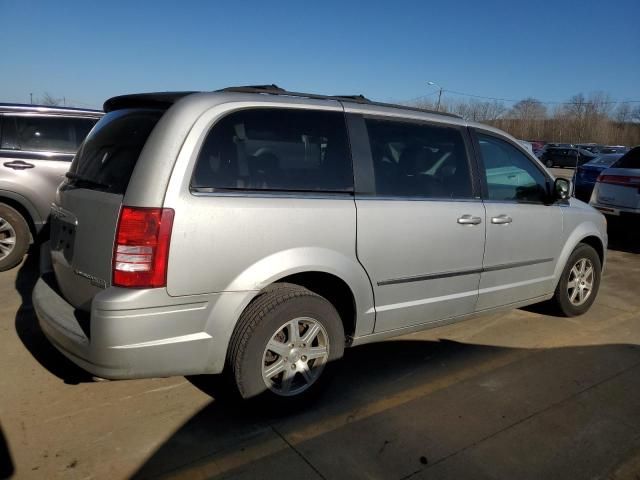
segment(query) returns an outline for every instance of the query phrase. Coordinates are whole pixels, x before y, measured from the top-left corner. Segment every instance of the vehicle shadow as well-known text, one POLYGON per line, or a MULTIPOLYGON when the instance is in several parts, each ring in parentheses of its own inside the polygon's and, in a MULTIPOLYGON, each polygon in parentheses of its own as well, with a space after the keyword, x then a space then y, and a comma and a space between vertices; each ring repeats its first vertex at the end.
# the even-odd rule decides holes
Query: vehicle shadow
POLYGON ((636 254, 640 253, 640 221, 631 219, 608 218, 608 225, 609 249, 619 251, 636 254))
POLYGON ((48 371, 68 384, 75 384, 92 381, 91 375, 79 368, 54 348, 44 335, 38 323, 32 304, 31 296, 39 275, 39 255, 36 248, 33 248, 20 267, 16 277, 15 287, 21 298, 21 304, 16 313, 14 325, 17 334, 23 344, 36 360, 48 371))
POLYGON ((0 425, 0 479, 7 479, 11 477, 15 472, 15 468, 7 441, 3 433, 2 427, 0 425))
MULTIPOLYGON (((398 340, 348 349, 331 388, 314 402, 295 409, 287 405, 278 408, 256 401, 241 401, 228 393, 225 381, 219 377, 194 377, 189 379, 194 385, 212 396, 212 401, 187 421, 164 442, 132 478, 272 478, 276 476, 303 478, 403 478, 418 472, 532 416, 536 410, 545 411, 570 389, 573 394, 599 381, 593 373, 640 363, 640 348, 634 345, 611 345, 531 350, 465 344, 449 341, 398 340)), ((618 449, 617 456, 625 451, 619 437, 604 438, 604 434, 581 418, 562 427, 578 429, 588 443, 600 443, 618 449)), ((520 441, 499 451, 501 456, 525 457, 528 448, 520 441)), ((595 450, 590 465, 615 461, 615 454, 595 450)), ((559 469, 570 466, 571 459, 557 456, 551 459, 559 469)), ((632 413, 626 412, 632 424, 640 422, 640 410, 634 407, 632 413)), ((534 473, 539 457, 530 467, 528 478, 537 478, 534 473)), ((549 435, 548 442, 572 440, 549 435)), ((635 399, 625 399, 630 410, 635 399)), ((634 392, 634 385, 625 385, 627 391, 634 392)))

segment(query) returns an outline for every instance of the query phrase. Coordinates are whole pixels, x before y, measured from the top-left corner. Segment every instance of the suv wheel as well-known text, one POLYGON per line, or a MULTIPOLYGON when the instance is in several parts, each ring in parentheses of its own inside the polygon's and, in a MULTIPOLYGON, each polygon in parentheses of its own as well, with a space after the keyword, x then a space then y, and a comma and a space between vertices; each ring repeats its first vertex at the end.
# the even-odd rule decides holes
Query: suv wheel
POLYGON ((591 307, 598 292, 601 275, 601 263, 598 254, 591 246, 584 244, 579 244, 569 258, 556 289, 553 302, 562 314, 569 317, 583 314, 591 307))
POLYGON ((553 163, 552 160, 549 159, 548 161, 547 159, 545 163, 548 168, 549 168, 553 167, 553 163))
POLYGON ((236 385, 243 398, 266 397, 283 402, 307 397, 317 392, 325 385, 333 363, 343 356, 345 340, 342 322, 333 305, 324 298, 300 286, 288 284, 278 284, 277 288, 270 287, 250 304, 240 318, 231 341, 229 352, 229 361, 236 385))
POLYGON ((0 204, 0 271, 4 271, 12 268, 21 262, 29 247, 30 233, 29 228, 27 223, 20 213, 11 207, 5 204, 0 204))

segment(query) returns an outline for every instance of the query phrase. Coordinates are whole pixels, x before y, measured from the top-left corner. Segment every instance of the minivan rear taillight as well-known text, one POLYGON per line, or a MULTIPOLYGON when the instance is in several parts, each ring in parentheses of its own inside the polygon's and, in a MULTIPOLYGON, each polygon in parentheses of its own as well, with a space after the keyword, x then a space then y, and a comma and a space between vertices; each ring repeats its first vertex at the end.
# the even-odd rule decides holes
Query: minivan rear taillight
POLYGON ((124 206, 121 211, 117 229, 113 257, 113 285, 121 287, 146 288, 165 287, 166 283, 168 256, 174 213, 173 209, 133 207, 124 206))

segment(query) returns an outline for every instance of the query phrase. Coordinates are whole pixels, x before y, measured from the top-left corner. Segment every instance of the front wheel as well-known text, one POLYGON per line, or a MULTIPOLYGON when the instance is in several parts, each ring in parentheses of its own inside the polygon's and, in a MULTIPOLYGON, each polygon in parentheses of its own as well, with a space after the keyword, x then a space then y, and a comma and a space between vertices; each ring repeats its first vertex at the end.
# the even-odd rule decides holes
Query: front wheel
POLYGON ((550 160, 546 160, 545 165, 549 168, 553 167, 553 162, 550 160))
POLYGON ((229 353, 229 362, 239 393, 246 399, 260 396, 281 402, 296 400, 309 396, 320 390, 326 381, 334 362, 343 356, 345 340, 342 322, 333 305, 324 298, 300 286, 284 284, 278 288, 268 289, 250 304, 240 318, 231 341, 229 353))
POLYGON ((601 276, 601 261, 593 247, 585 244, 579 244, 569 258, 557 287, 552 302, 563 315, 570 317, 582 314, 589 310, 595 299, 599 288, 601 276))

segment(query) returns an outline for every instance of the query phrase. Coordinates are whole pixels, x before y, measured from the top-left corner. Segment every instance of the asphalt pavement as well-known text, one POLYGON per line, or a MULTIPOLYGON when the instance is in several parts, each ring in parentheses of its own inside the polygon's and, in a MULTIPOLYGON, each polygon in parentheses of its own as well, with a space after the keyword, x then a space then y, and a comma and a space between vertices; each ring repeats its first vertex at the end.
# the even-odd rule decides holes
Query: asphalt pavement
POLYGON ((514 310, 347 351, 331 390, 304 410, 267 411, 260 406, 237 401, 218 377, 183 377, 130 381, 96 382, 53 349, 39 331, 29 297, 36 277, 36 259, 32 256, 18 269, 0 274, 0 465, 0 477, 13 473, 16 478, 264 478, 497 479, 637 479, 640 472, 640 262, 637 239, 629 240, 624 232, 614 235, 607 268, 596 303, 586 316, 568 319, 550 315, 543 307, 514 310))

